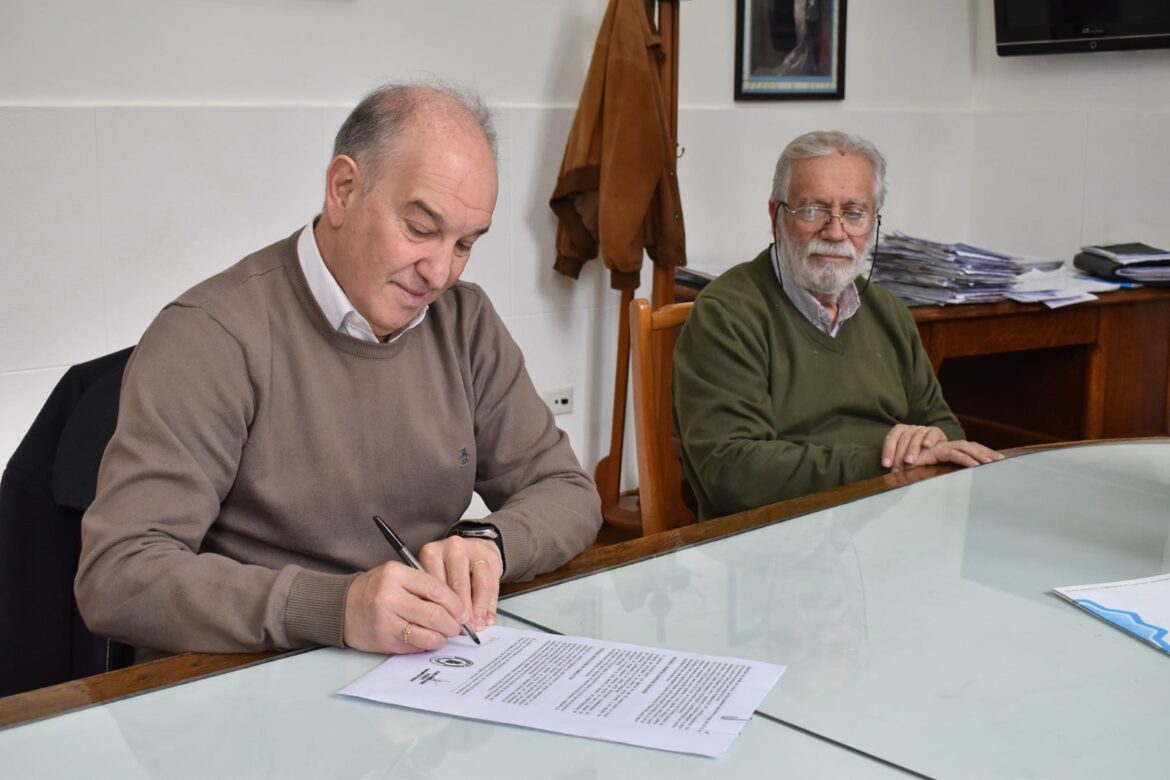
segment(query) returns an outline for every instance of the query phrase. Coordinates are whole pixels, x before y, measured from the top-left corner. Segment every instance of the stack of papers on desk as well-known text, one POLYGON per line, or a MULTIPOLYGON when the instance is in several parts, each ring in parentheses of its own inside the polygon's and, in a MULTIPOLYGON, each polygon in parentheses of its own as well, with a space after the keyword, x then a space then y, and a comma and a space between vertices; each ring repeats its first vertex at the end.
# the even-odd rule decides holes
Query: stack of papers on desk
POLYGON ((896 232, 879 243, 873 280, 910 304, 956 304, 998 301, 1004 299, 1025 269, 1010 256, 960 243, 946 244, 925 240, 896 232))
POLYGON ((704 269, 693 266, 679 266, 675 268, 675 277, 676 283, 697 289, 701 289, 712 280, 718 276, 719 271, 704 269))
POLYGON ((1018 277, 1011 291, 1006 295, 1008 299, 1019 302, 1040 302, 1052 309, 1096 299, 1095 293, 1112 291, 1121 288, 1121 283, 1106 280, 1081 274, 1057 261, 1055 270, 1040 270, 1046 266, 1038 264, 1029 267, 1028 271, 1018 277))
POLYGON ((1098 584, 1055 588, 1054 592, 1093 615, 1165 652, 1170 652, 1170 573, 1147 578, 1098 584))
POLYGON ((1154 265, 1125 265, 1117 269, 1114 273, 1119 277, 1141 283, 1165 282, 1170 281, 1170 263, 1154 265))

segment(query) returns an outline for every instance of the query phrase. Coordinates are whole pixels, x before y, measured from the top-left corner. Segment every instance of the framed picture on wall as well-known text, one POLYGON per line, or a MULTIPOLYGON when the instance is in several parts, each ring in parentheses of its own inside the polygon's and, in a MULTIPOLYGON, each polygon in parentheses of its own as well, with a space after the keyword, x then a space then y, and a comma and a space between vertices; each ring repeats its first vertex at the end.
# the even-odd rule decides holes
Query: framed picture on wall
POLYGON ((842 100, 845 95, 845 32, 846 0, 736 0, 735 100, 808 100, 813 99, 842 100))

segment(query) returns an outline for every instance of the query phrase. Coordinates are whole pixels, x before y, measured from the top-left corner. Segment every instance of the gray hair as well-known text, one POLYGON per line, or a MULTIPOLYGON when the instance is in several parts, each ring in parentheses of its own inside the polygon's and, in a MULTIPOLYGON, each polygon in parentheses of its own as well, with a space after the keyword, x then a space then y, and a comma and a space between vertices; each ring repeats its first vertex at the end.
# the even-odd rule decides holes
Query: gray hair
POLYGON ((886 160, 873 144, 863 138, 840 131, 813 131, 797 137, 785 147, 776 164, 771 197, 773 201, 786 201, 788 194, 792 164, 799 160, 828 156, 835 153, 846 154, 858 154, 866 158, 872 165, 874 172, 873 202, 875 211, 880 212, 886 193, 886 160))
POLYGON ((404 132, 422 110, 438 110, 454 120, 471 120, 479 129, 493 156, 498 162, 497 137, 491 112, 474 90, 447 82, 430 81, 415 83, 386 83, 365 96, 344 121, 335 138, 333 156, 347 155, 368 171, 362 188, 367 192, 376 179, 379 165, 394 152, 404 132))

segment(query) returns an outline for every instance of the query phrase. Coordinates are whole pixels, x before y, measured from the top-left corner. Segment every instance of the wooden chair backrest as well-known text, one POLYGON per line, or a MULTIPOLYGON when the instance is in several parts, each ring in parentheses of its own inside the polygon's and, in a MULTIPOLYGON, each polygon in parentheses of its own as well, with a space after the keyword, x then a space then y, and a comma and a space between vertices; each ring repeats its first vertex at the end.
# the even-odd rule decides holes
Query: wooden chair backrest
POLYGON ((694 523, 696 519, 695 513, 684 501, 684 478, 673 435, 670 379, 675 337, 693 307, 693 303, 670 304, 652 312, 649 300, 638 298, 631 301, 630 312, 632 386, 635 440, 639 481, 638 491, 643 536, 694 523))

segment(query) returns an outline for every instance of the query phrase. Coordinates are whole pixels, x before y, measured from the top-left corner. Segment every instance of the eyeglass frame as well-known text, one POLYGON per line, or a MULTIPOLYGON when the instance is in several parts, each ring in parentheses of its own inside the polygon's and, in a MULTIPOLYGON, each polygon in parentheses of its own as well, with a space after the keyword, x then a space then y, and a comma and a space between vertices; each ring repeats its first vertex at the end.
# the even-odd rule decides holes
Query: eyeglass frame
POLYGON ((867 215, 872 219, 871 223, 859 233, 851 233, 844 220, 844 212, 834 213, 831 209, 821 206, 803 206, 796 209, 791 208, 786 201, 776 201, 777 205, 781 207, 784 211, 795 216, 801 221, 807 224, 815 224, 816 220, 805 220, 797 215, 801 209, 813 209, 828 212, 828 217, 818 230, 823 230, 830 225, 833 220, 837 219, 842 229, 848 236, 855 237, 865 236, 876 227, 880 230, 881 218, 880 213, 874 213, 861 209, 853 209, 853 211, 867 215))
MULTIPOLYGON (((874 221, 872 228, 877 231, 877 237, 874 241, 870 263, 870 272, 867 276, 864 284, 858 294, 859 296, 864 294, 872 280, 876 268, 878 256, 878 245, 880 241, 881 213, 872 214, 874 221)), ((844 223, 840 214, 834 216, 830 210, 830 217, 818 230, 822 230, 831 223, 833 216, 837 218, 844 232, 844 223)), ((774 201, 787 212, 795 215, 795 211, 790 208, 785 201, 774 201)), ((859 237, 866 234, 869 230, 852 237, 859 237)), ((778 223, 775 229, 779 229, 778 223)), ((777 213, 777 224, 779 211, 777 213)), ((846 231, 846 235, 851 235, 846 231)))

